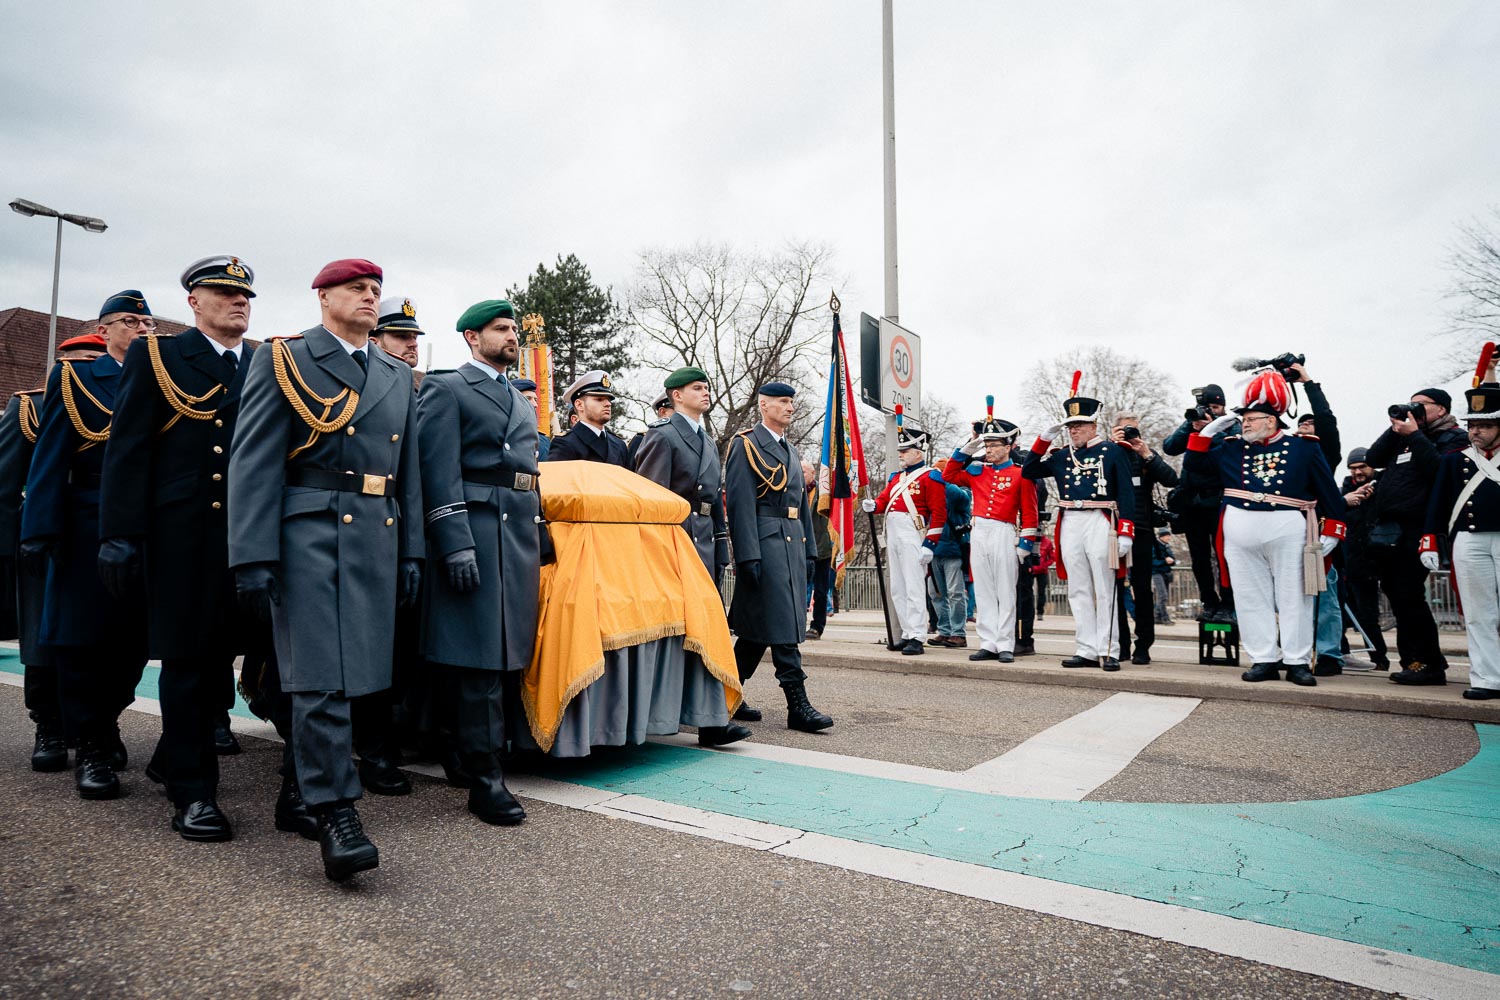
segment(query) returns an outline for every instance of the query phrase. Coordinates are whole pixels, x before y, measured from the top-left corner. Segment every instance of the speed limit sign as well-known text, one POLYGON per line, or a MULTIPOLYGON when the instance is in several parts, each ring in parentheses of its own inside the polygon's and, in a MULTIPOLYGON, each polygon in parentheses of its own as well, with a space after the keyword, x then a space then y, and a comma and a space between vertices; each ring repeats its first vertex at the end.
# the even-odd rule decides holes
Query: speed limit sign
POLYGON ((894 413, 897 405, 901 405, 907 420, 920 424, 921 376, 920 337, 885 318, 879 322, 879 355, 881 359, 880 386, 881 409, 887 413, 894 413))

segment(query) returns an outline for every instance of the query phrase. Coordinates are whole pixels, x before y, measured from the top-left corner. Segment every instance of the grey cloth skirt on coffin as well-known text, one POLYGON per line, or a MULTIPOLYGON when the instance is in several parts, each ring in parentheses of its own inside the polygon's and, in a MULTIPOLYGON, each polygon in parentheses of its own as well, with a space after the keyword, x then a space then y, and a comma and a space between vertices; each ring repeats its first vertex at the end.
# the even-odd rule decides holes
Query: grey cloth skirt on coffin
MULTIPOLYGON (((678 733, 680 726, 725 726, 729 720, 723 684, 708 672, 698 655, 684 650, 682 636, 673 636, 605 653, 604 674, 572 700, 565 710, 550 756, 559 757, 581 757, 589 755, 592 746, 642 745, 648 736, 678 733)), ((519 726, 516 742, 521 749, 539 750, 527 727, 519 726)))

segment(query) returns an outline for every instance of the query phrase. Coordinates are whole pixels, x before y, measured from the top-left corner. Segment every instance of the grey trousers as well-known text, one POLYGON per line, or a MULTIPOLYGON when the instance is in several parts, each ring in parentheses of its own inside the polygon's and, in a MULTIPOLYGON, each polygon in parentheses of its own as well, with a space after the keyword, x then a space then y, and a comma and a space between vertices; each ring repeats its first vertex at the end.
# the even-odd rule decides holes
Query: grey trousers
POLYGON ((310 811, 317 812, 337 804, 353 802, 362 796, 362 789, 352 757, 351 701, 341 692, 291 692, 293 751, 298 786, 310 811))

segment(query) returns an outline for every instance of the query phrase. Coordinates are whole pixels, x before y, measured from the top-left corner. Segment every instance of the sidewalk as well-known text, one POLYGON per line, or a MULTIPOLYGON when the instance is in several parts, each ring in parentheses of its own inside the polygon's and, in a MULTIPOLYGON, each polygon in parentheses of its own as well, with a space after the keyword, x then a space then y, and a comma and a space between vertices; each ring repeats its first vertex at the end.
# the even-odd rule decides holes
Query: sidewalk
MULTIPOLYGON (((1036 656, 1020 657, 1011 665, 994 661, 970 662, 967 656, 979 647, 973 624, 968 625, 968 649, 927 648, 923 656, 906 656, 886 650, 883 620, 877 611, 848 611, 830 617, 824 638, 802 644, 804 663, 810 667, 826 666, 1159 694, 1301 705, 1356 711, 1366 711, 1500 724, 1500 700, 1465 701, 1460 694, 1468 684, 1467 646, 1463 633, 1444 633, 1440 640, 1450 662, 1446 687, 1405 687, 1390 683, 1388 672, 1346 673, 1338 677, 1320 678, 1317 687, 1303 688, 1284 681, 1253 683, 1241 682, 1239 674, 1251 664, 1242 654, 1240 667, 1197 663, 1197 622, 1185 621, 1158 627, 1150 665, 1138 666, 1125 662, 1119 672, 1061 668, 1059 660, 1073 653, 1073 621, 1071 616, 1049 614, 1035 626, 1036 656)), ((1394 655, 1394 632, 1385 635, 1394 655)))

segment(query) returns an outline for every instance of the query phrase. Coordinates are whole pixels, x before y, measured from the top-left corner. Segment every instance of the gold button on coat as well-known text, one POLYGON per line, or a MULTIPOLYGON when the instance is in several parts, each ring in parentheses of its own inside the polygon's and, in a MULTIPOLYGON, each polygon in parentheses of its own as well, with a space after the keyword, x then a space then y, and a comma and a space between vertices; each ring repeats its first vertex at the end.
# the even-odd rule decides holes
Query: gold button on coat
POLYGON ((385 522, 386 526, 392 526, 394 523, 394 518, 387 518, 385 522))
POLYGON ((350 436, 355 435, 355 427, 351 425, 346 428, 346 434, 350 436))
POLYGON ((215 419, 214 423, 216 427, 223 427, 223 419, 215 419))
POLYGON ((398 441, 400 436, 399 434, 393 434, 391 437, 391 441, 394 442, 398 441))
POLYGON ((344 524, 352 523, 353 519, 352 515, 346 514, 342 518, 344 524))
POLYGON ((223 450, 222 446, 216 445, 212 447, 215 454, 222 454, 223 450))
POLYGON ((222 481, 222 474, 214 473, 212 477, 213 481, 222 481))
POLYGON ((221 502, 216 501, 212 503, 212 509, 216 510, 221 509, 221 502))

